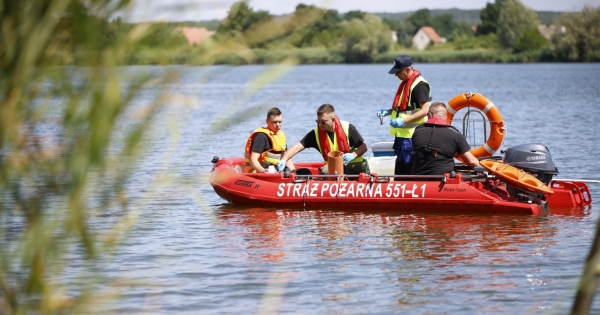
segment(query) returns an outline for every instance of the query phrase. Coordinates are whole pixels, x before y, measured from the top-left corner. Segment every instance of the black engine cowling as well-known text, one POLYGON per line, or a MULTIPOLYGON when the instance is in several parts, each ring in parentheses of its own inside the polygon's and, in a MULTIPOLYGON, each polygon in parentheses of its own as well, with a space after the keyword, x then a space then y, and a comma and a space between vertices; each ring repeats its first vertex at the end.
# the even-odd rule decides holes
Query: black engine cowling
POLYGON ((523 170, 535 176, 546 185, 548 185, 553 176, 558 174, 558 170, 555 165, 550 154, 549 150, 545 145, 537 143, 531 143, 529 144, 523 144, 510 147, 504 151, 504 155, 503 162, 507 163, 523 170))

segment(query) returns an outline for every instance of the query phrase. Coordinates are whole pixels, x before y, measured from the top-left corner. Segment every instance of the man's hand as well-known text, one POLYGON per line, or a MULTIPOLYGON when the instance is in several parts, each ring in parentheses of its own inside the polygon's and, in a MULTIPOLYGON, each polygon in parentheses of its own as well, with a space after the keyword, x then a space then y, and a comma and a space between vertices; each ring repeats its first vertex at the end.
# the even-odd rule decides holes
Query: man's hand
POLYGON ((278 168, 278 172, 282 173, 286 165, 286 161, 287 160, 283 159, 279 161, 277 166, 278 168))
POLYGON ((351 153, 345 153, 343 156, 344 163, 346 164, 350 162, 356 158, 355 154, 351 153))
POLYGON ((392 120, 390 124, 391 126, 395 128, 399 128, 403 126, 405 123, 404 119, 402 118, 397 118, 393 120, 392 120))
POLYGON ((387 116, 391 115, 390 114, 390 110, 388 109, 382 109, 377 112, 377 117, 381 118, 387 116))

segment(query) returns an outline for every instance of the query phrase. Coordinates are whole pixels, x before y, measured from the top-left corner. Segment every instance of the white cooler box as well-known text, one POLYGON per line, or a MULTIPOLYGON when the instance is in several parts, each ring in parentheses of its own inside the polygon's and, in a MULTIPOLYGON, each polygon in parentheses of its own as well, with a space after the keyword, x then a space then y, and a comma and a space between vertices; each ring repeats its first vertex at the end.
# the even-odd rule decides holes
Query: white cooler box
POLYGON ((386 156, 386 157, 390 156, 394 156, 393 143, 394 142, 378 142, 373 145, 371 149, 372 149, 374 158, 375 157, 379 157, 386 156))
POLYGON ((395 167, 396 156, 383 156, 379 157, 370 157, 366 158, 370 174, 376 173, 377 175, 384 176, 388 175, 393 176, 394 175, 395 167))

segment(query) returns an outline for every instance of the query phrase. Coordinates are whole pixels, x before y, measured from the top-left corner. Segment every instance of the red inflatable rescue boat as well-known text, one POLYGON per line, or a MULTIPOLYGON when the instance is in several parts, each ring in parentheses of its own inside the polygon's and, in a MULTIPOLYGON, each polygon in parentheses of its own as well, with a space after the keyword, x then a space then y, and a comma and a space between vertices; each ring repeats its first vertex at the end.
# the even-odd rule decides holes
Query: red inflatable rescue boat
POLYGON ((553 208, 570 208, 581 207, 591 204, 591 196, 587 185, 582 182, 551 180, 546 184, 536 185, 545 189, 533 189, 532 182, 537 179, 528 178, 523 185, 492 172, 467 170, 460 170, 442 175, 404 176, 396 176, 388 174, 362 173, 358 175, 318 175, 323 163, 295 163, 297 169, 302 169, 305 175, 276 173, 242 173, 245 166, 244 158, 213 159, 214 165, 209 177, 210 183, 219 196, 231 203, 248 206, 312 209, 345 209, 377 211, 420 211, 451 213, 468 212, 491 214, 533 214, 548 213, 553 208))
POLYGON ((449 103, 449 123, 459 109, 467 108, 469 115, 474 109, 484 113, 490 126, 491 133, 486 143, 471 152, 480 159, 481 168, 476 170, 458 165, 453 172, 442 175, 412 176, 393 176, 393 151, 389 142, 375 144, 372 149, 375 157, 368 161, 370 171, 359 175, 319 175, 319 170, 325 163, 294 163, 299 172, 290 174, 276 173, 248 173, 243 171, 247 168, 243 158, 213 158, 214 165, 209 177, 210 183, 217 194, 230 203, 247 206, 316 209, 331 209, 373 211, 391 211, 470 212, 492 214, 508 214, 512 213, 537 214, 550 212, 554 209, 557 213, 590 205, 592 200, 588 187, 583 181, 552 179, 558 172, 546 145, 533 143, 510 147, 504 153, 504 157, 492 156, 503 143, 505 124, 499 111, 493 103, 479 94, 469 92, 453 98, 449 103), (392 165, 387 167, 375 167, 377 158, 388 158, 392 165))

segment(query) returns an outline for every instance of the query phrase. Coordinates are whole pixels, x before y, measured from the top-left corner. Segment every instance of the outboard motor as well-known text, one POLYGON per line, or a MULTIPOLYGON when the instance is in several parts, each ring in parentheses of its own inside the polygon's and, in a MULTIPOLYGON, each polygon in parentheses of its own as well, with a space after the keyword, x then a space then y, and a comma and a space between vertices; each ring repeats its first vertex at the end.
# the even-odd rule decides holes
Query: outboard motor
POLYGON ((549 150, 545 145, 536 143, 532 143, 528 144, 523 144, 510 147, 503 153, 505 153, 503 161, 504 162, 513 166, 521 169, 535 176, 546 185, 548 185, 553 176, 558 174, 558 170, 555 165, 550 154, 549 150))

